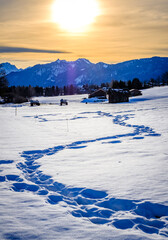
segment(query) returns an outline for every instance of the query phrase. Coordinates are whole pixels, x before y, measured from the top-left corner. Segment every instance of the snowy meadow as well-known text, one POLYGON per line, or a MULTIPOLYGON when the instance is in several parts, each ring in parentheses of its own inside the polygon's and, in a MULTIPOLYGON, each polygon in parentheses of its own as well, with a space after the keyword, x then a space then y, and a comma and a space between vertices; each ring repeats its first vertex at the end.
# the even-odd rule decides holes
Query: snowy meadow
POLYGON ((30 107, 28 103, 21 105, 0 105, 0 144, 1 148, 0 161, 0 239, 43 239, 88 239, 143 240, 168 239, 168 233, 168 131, 168 86, 143 90, 143 96, 131 98, 129 103, 112 104, 106 103, 90 103, 86 104, 81 102, 86 95, 65 96, 68 101, 68 106, 59 106, 61 97, 39 97, 40 106, 30 107))

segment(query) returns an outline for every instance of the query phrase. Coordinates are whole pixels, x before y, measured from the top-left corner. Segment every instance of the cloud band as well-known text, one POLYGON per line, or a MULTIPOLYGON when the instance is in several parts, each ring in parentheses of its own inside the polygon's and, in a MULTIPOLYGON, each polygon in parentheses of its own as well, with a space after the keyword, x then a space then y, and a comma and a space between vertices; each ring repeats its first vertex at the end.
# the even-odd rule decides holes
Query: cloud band
POLYGON ((4 46, 0 46, 0 53, 27 53, 25 52, 32 53, 51 53, 58 54, 69 53, 71 52, 57 50, 53 50, 39 49, 28 48, 12 47, 4 46))

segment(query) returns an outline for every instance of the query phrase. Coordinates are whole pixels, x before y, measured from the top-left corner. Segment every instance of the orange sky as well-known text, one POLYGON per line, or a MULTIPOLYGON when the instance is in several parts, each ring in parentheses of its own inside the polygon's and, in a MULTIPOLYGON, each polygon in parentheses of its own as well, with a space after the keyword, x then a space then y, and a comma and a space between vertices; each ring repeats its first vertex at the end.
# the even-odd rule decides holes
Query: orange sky
POLYGON ((22 68, 40 63, 52 62, 58 59, 75 60, 78 58, 86 58, 93 62, 97 62, 102 61, 108 63, 114 63, 132 59, 156 56, 168 56, 168 1, 166 0, 105 0, 97 0, 100 10, 100 15, 96 17, 94 22, 88 26, 84 32, 76 33, 71 33, 60 27, 57 23, 53 22, 52 15, 52 7, 54 0, 30 0, 26 1, 20 0, 0 0, 0 62, 9 62, 17 66, 22 68))

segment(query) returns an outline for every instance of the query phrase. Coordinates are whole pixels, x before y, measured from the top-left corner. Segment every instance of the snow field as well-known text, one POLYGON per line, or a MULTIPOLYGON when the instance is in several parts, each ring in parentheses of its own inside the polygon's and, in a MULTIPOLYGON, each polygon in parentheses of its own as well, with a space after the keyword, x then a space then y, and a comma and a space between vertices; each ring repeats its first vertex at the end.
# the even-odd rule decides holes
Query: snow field
MULTIPOLYGON (((17 116, 13 106, 0 107, 1 115, 1 138, 0 183, 2 195, 0 209, 3 221, 8 225, 6 229, 2 223, 1 228, 2 239, 37 239, 95 239, 124 239, 163 239, 168 237, 167 223, 168 219, 167 185, 167 127, 168 87, 145 90, 143 96, 132 99, 130 103, 113 105, 105 103, 101 104, 80 104, 81 96, 73 96, 67 97, 70 105, 62 107, 58 106, 59 98, 46 99, 48 103, 52 100, 56 104, 30 108, 27 104, 17 109, 17 116), (12 209, 13 204, 21 210, 12 209), (40 211, 46 216, 43 221, 40 211), (27 212, 26 208, 31 208, 31 214, 27 212), (41 226, 47 231, 48 235, 46 236, 41 226), (28 220, 32 219, 32 224, 28 224, 28 220), (40 228, 34 229, 35 223, 40 228), (28 215, 23 218, 24 212, 28 215), (12 210, 10 215, 8 208, 12 210)), ((42 98, 43 104, 46 98, 42 98)))

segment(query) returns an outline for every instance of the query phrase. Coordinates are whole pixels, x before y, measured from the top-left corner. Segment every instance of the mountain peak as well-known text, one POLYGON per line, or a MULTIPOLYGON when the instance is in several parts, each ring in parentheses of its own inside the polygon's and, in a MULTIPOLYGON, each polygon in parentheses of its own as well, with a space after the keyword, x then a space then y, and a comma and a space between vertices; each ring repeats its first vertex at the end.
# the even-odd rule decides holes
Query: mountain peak
POLYGON ((82 58, 80 58, 75 61, 77 62, 82 62, 83 64, 83 62, 88 64, 92 64, 88 59, 82 58))
POLYGON ((16 66, 9 63, 10 62, 4 62, 6 63, 1 63, 0 66, 0 72, 4 72, 5 74, 6 75, 12 72, 16 72, 20 70, 16 67, 16 66))
POLYGON ((57 59, 55 62, 59 64, 61 62, 60 59, 57 59))

